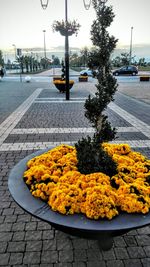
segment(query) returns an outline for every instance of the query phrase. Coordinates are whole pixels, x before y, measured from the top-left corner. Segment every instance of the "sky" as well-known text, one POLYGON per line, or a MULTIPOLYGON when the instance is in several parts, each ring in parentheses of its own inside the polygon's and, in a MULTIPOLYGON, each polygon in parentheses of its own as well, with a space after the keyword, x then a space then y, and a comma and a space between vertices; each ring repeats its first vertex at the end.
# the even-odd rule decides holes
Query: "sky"
MULTIPOLYGON (((43 47, 44 43, 44 35, 43 30, 46 30, 45 36, 46 42, 46 49, 51 49, 52 47, 63 46, 64 44, 64 37, 57 33, 52 31, 52 24, 54 20, 62 20, 65 16, 65 0, 50 0, 47 9, 43 10, 40 3, 40 0, 0 0, 0 14, 1 19, 0 28, 0 49, 13 49, 12 43, 18 48, 37 47, 43 47)), ((150 44, 150 36, 149 32, 150 22, 150 0, 108 0, 107 4, 113 6, 113 10, 116 16, 109 30, 110 33, 120 40, 118 42, 118 47, 122 47, 126 45, 130 45, 131 35, 131 27, 133 27, 132 38, 133 45, 141 45, 150 44)), ((83 0, 68 0, 68 19, 72 20, 75 19, 80 23, 81 27, 78 36, 73 36, 69 38, 69 43, 71 47, 77 47, 81 48, 87 46, 89 47, 93 45, 90 40, 90 31, 91 25, 95 17, 95 12, 92 5, 89 10, 85 10, 83 0)), ((89 2, 89 0, 84 1, 89 2)))

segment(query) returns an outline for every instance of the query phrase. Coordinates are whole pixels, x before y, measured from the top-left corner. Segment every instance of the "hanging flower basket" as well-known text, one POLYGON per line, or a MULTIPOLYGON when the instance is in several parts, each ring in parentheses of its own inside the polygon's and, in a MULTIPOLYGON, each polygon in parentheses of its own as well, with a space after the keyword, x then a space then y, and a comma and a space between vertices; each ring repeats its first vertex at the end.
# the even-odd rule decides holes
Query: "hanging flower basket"
MULTIPOLYGON (((66 90, 66 81, 64 80, 54 80, 53 83, 60 92, 65 92, 66 90)), ((71 79, 69 82, 69 89, 71 89, 74 83, 73 79, 72 81, 71 79)))
POLYGON ((61 20, 63 21, 54 21, 53 25, 52 26, 53 31, 61 32, 60 33, 61 35, 66 36, 70 36, 74 34, 76 34, 76 36, 78 32, 80 27, 80 24, 76 22, 76 20, 71 21, 73 22, 69 21, 66 21, 68 22, 61 20))

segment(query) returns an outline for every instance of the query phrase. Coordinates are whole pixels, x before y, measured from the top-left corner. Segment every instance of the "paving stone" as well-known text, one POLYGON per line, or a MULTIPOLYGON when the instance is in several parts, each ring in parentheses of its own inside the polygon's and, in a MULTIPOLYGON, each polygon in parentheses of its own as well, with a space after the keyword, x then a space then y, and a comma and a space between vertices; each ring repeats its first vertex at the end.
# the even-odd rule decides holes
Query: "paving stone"
POLYGON ((127 259, 129 260, 124 260, 124 266, 127 267, 136 267, 134 266, 139 267, 143 267, 142 264, 142 262, 138 259, 127 259))
POLYGON ((12 238, 13 233, 9 232, 11 233, 6 232, 2 232, 1 234, 0 232, 0 241, 2 242, 5 241, 3 242, 7 241, 6 242, 11 240, 12 238))
POLYGON ((41 264, 37 267, 41 266, 39 267, 54 267, 54 265, 52 264, 41 264))
POLYGON ((129 246, 136 246, 137 244, 135 237, 136 236, 131 236, 128 235, 124 236, 124 239, 128 247, 129 246))
POLYGON ((145 234, 150 235, 150 226, 148 226, 141 228, 137 229, 138 234, 142 234, 140 235, 145 234))
POLYGON ((41 255, 41 263, 47 263, 51 264, 54 263, 58 263, 58 252, 56 251, 43 251, 41 255))
POLYGON ((88 240, 84 239, 74 239, 72 240, 73 246, 75 249, 87 249, 88 247, 88 240))
POLYGON ((28 241, 26 244, 26 251, 41 251, 42 249, 42 241, 28 241))
POLYGON ((15 207, 14 214, 20 215, 19 214, 21 215, 25 213, 24 210, 18 207, 16 209, 15 207))
POLYGON ((88 248, 97 249, 99 249, 99 245, 97 241, 93 240, 88 240, 88 248))
POLYGON ((149 267, 150 265, 150 257, 148 258, 141 259, 142 265, 144 267, 149 267))
MULTIPOLYGON (((67 262, 62 262, 64 263, 57 263, 52 266, 56 267, 72 267, 73 265, 72 264, 67 262)), ((49 267, 48 265, 47 267, 49 267)))
POLYGON ((0 255, 0 266, 5 267, 3 266, 8 266, 9 259, 10 257, 10 253, 3 253, 1 254, 0 255))
POLYGON ((24 222, 22 223, 26 222, 29 222, 31 219, 31 215, 19 215, 17 219, 17 222, 24 222))
POLYGON ((144 258, 145 257, 145 253, 142 247, 131 247, 127 248, 127 250, 129 254, 130 258, 136 258, 136 259, 140 258, 144 258))
POLYGON ((0 208, 4 209, 5 208, 9 208, 11 203, 10 204, 10 200, 9 202, 2 201, 4 202, 0 202, 0 208))
POLYGON ((21 231, 23 232, 20 231, 18 232, 14 232, 12 240, 15 241, 23 241, 25 236, 25 232, 21 231))
POLYGON ((60 251, 59 252, 59 262, 61 263, 65 262, 63 263, 67 262, 68 263, 73 261, 73 251, 71 250, 62 250, 60 251))
POLYGON ((43 243, 43 250, 56 250, 56 239, 52 239, 48 240, 44 240, 43 243))
POLYGON ((67 237, 67 240, 69 235, 67 235, 67 234, 57 230, 55 230, 55 238, 58 239, 66 239, 67 237))
POLYGON ((98 261, 92 262, 94 261, 90 262, 91 261, 87 262, 87 267, 106 267, 106 265, 105 261, 100 261, 96 262, 98 261))
POLYGON ((115 237, 114 239, 114 243, 116 247, 126 247, 126 244, 123 237, 117 236, 119 237, 115 237))
POLYGON ((98 249, 88 249, 87 251, 87 255, 88 261, 95 261, 98 260, 96 261, 102 260, 102 254, 100 250, 98 249))
POLYGON ((54 231, 52 230, 44 230, 43 233, 43 239, 49 239, 47 240, 52 239, 54 238, 54 231))
POLYGON ((26 222, 25 229, 26 231, 31 230, 29 231, 36 230, 37 226, 37 223, 35 222, 28 222, 27 224, 26 222))
POLYGON ((109 259, 113 260, 117 258, 116 257, 113 249, 111 249, 107 251, 101 251, 103 256, 103 259, 106 260, 111 260, 109 259))
POLYGON ((12 223, 17 221, 17 216, 15 215, 9 215, 5 216, 4 222, 6 223, 10 223, 8 222, 12 223))
POLYGON ((29 240, 27 241, 32 240, 41 240, 42 235, 42 231, 27 231, 25 235, 25 239, 26 241, 29 240))
POLYGON ((7 246, 7 242, 0 242, 0 253, 2 253, 6 252, 7 246))
POLYGON ((3 223, 5 224, 0 224, 0 232, 7 232, 11 231, 12 225, 11 223, 3 223))
POLYGON ((10 215, 14 214, 14 209, 10 208, 7 208, 3 210, 2 215, 10 215))
POLYGON ((25 223, 13 223, 12 230, 13 231, 18 231, 16 232, 20 231, 23 231, 25 228, 25 223))
POLYGON ((23 252, 25 249, 25 242, 9 242, 8 247, 8 252, 23 252))
POLYGON ((87 254, 85 249, 82 249, 78 250, 80 249, 75 249, 74 252, 74 257, 75 261, 86 261, 87 259, 87 254))
POLYGON ((39 221, 37 224, 37 229, 40 230, 51 230, 52 229, 51 225, 42 221, 39 221))
POLYGON ((128 259, 129 257, 129 256, 126 249, 124 248, 114 248, 115 253, 117 257, 117 259, 128 259))
POLYGON ((136 238, 136 240, 139 246, 146 246, 150 245, 150 237, 147 235, 137 235, 136 238))
POLYGON ((72 244, 70 239, 68 238, 69 239, 65 239, 57 240, 57 249, 60 250, 68 250, 72 248, 72 244))
POLYGON ((111 260, 106 262, 108 263, 107 264, 106 263, 107 267, 124 267, 124 264, 122 260, 111 260))
POLYGON ((150 257, 150 245, 148 246, 144 246, 143 248, 146 254, 146 256, 150 257))
POLYGON ((15 265, 22 264, 23 260, 23 253, 11 253, 9 263, 11 265, 15 265))
POLYGON ((23 263, 26 264, 30 265, 31 264, 37 264, 38 263, 39 265, 40 261, 40 257, 41 253, 39 252, 25 252, 23 260, 23 263))
POLYGON ((72 265, 72 267, 86 267, 87 266, 85 262, 74 262, 72 265))

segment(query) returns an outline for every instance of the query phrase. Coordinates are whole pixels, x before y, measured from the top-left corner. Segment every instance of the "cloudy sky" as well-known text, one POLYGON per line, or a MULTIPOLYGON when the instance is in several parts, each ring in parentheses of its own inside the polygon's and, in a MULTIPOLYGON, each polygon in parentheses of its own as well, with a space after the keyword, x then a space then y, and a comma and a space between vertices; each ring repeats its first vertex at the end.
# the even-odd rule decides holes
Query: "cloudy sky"
MULTIPOLYGON (((64 38, 58 33, 53 33, 51 26, 54 20, 60 20, 65 18, 65 0, 49 0, 48 8, 44 11, 41 7, 40 0, 0 0, 1 21, 0 26, 0 49, 11 49, 14 43, 18 48, 33 47, 43 47, 44 37, 43 30, 46 30, 46 48, 48 49, 59 46, 64 45, 64 38)), ((119 39, 118 46, 130 45, 131 27, 133 27, 133 44, 150 44, 150 36, 149 32, 150 22, 150 0, 136 1, 138 0, 108 0, 108 4, 112 5, 116 16, 112 25, 109 30, 111 34, 115 35, 115 37, 119 39)), ((90 35, 90 26, 95 16, 95 13, 92 7, 87 11, 84 7, 83 0, 68 0, 68 19, 76 19, 81 24, 81 28, 77 38, 74 36, 69 38, 70 46, 75 47, 91 46, 90 35)), ((89 0, 84 1, 89 2, 89 0)))

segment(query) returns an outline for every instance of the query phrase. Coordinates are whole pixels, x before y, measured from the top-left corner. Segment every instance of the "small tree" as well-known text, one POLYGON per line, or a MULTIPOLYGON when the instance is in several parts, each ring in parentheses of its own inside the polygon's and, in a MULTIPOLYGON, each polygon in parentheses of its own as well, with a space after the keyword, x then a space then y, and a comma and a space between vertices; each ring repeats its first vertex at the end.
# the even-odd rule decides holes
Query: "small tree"
POLYGON ((0 52, 0 65, 3 66, 4 64, 4 60, 3 55, 1 49, 0 52))
POLYGON ((114 139, 116 132, 115 128, 112 128, 110 123, 107 117, 104 113, 110 101, 112 101, 117 88, 116 79, 112 76, 111 72, 110 63, 110 56, 116 45, 117 40, 113 36, 109 36, 109 32, 105 29, 110 25, 113 20, 114 16, 111 5, 110 7, 105 5, 106 0, 105 1, 97 0, 92 0, 93 5, 96 12, 96 18, 92 25, 91 34, 91 38, 95 47, 94 52, 92 52, 93 57, 90 57, 90 61, 93 66, 96 64, 99 72, 98 77, 98 84, 96 85, 97 91, 94 97, 89 96, 85 103, 85 115, 87 119, 91 122, 93 127, 95 128, 95 132, 92 138, 89 136, 78 141, 75 145, 77 151, 78 165, 78 169, 80 172, 85 174, 97 172, 102 172, 106 174, 111 176, 116 173, 116 164, 112 159, 103 149, 102 143, 110 141, 114 139))

